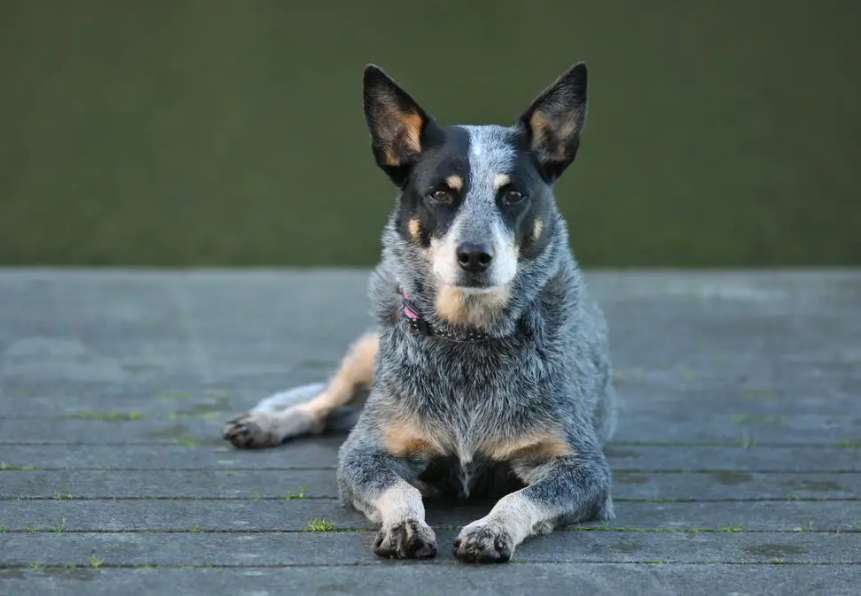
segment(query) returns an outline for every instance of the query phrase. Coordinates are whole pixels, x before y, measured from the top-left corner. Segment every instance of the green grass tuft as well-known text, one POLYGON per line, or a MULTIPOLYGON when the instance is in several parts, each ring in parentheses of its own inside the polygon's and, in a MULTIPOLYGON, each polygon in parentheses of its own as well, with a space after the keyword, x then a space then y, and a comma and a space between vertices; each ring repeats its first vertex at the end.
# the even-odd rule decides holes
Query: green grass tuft
POLYGON ((32 466, 11 464, 6 462, 0 462, 0 471, 38 471, 39 468, 32 466))
POLYGON ((182 447, 189 448, 195 448, 199 446, 200 442, 195 438, 191 436, 184 436, 176 439, 176 444, 182 447))
POLYGON ((744 434, 739 441, 740 448, 748 449, 756 447, 756 442, 751 436, 744 434))
POLYGON ((295 493, 291 493, 284 497, 283 496, 283 500, 298 500, 306 498, 306 493, 307 487, 303 486, 295 493))
POLYGON ((94 554, 89 557, 89 564, 91 568, 98 569, 103 565, 104 561, 94 554))
POLYGON ((308 522, 305 528, 306 531, 313 532, 330 532, 336 529, 335 525, 331 522, 327 520, 320 518, 315 518, 308 522))
POLYGON ((843 439, 837 443, 837 447, 841 448, 850 449, 861 449, 861 440, 843 439))
POLYGON ((100 421, 114 422, 137 421, 142 420, 143 416, 141 412, 134 410, 129 412, 115 411, 81 411, 73 413, 68 416, 69 419, 81 420, 100 421))
POLYGON ((166 392, 159 393, 156 398, 163 401, 169 401, 182 400, 194 398, 198 395, 194 392, 188 391, 164 391, 166 392))

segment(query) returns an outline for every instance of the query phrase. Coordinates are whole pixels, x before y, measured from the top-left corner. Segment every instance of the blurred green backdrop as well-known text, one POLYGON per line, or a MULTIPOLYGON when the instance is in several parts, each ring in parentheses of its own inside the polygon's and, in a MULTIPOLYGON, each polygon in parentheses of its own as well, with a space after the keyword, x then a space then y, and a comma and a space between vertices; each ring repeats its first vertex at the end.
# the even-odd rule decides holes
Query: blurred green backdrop
POLYGON ((361 69, 367 61, 381 64, 442 122, 510 122, 546 84, 576 59, 590 64, 590 119, 579 159, 560 182, 557 194, 572 227, 572 241, 581 261, 590 266, 754 266, 808 264, 861 264, 861 201, 859 197, 861 2, 572 2, 325 2, 178 0, 153 2, 2 0, 0 8, 0 260, 4 264, 261 265, 369 265, 378 257, 380 229, 396 192, 372 162, 360 106, 361 69))

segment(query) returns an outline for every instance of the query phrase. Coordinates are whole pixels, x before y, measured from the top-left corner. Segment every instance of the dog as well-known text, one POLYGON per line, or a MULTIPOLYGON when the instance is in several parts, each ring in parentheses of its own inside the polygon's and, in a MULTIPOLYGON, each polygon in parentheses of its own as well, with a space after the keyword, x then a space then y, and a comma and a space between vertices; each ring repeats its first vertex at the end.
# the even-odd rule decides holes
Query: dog
POLYGON ((558 524, 612 519, 611 472, 602 448, 614 431, 616 419, 606 327, 601 309, 590 300, 553 193, 553 184, 576 157, 586 116, 587 66, 579 62, 538 96, 513 126, 441 126, 382 69, 369 64, 364 73, 364 110, 376 163, 400 189, 397 204, 384 229, 382 259, 372 275, 369 290, 378 329, 355 342, 329 384, 275 397, 227 424, 223 436, 240 448, 272 447, 296 436, 323 432, 336 408, 367 398, 356 423, 339 452, 338 483, 341 499, 381 526, 373 547, 378 556, 394 558, 429 558, 437 553, 436 535, 426 522, 422 497, 442 494, 459 496, 502 495, 487 515, 463 527, 454 543, 455 555, 464 562, 508 562, 519 544, 529 536, 549 532, 558 524))

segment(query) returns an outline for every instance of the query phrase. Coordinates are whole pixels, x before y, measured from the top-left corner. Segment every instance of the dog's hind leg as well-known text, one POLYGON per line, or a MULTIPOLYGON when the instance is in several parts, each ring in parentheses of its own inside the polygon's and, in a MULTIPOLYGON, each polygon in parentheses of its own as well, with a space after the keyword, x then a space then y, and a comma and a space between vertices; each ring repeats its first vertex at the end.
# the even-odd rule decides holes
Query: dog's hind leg
POLYGON ((263 401, 251 411, 227 423, 224 430, 224 438, 239 448, 259 448, 279 445, 286 439, 302 435, 320 433, 325 429, 332 413, 338 407, 347 405, 366 393, 372 382, 379 339, 378 334, 366 334, 355 342, 343 360, 338 370, 327 385, 308 386, 277 394, 263 401), (303 397, 313 397, 306 402, 303 397))
POLYGON ((559 523, 569 523, 594 519, 608 520, 614 517, 610 489, 611 480, 609 467, 596 439, 592 438, 573 448, 572 454, 543 460, 527 458, 511 462, 515 472, 528 486, 509 494, 498 501, 488 515, 467 525, 461 530, 455 543, 455 555, 464 562, 504 562, 510 559, 517 545, 531 535, 548 533, 559 523))

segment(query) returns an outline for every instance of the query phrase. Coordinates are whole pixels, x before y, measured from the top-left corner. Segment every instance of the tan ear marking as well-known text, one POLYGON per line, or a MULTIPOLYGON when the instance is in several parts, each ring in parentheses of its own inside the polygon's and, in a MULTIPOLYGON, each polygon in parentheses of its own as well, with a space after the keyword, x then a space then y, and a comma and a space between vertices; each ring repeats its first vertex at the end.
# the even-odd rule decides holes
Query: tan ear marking
POLYGON ((566 158, 566 152, 565 143, 560 141, 568 138, 575 133, 578 127, 578 119, 575 113, 568 114, 563 122, 559 117, 552 123, 542 111, 536 110, 530 118, 529 122, 532 134, 532 149, 551 146, 551 158, 562 160, 566 158), (556 132, 552 131, 555 124, 556 132))
POLYGON ((534 149, 543 144, 547 133, 548 122, 544 115, 540 111, 536 110, 531 116, 529 122, 532 134, 532 148, 534 149))
POLYGON ((415 112, 406 112, 399 115, 399 125, 394 126, 396 129, 387 141, 384 151, 384 158, 385 165, 396 167, 402 164, 398 155, 398 151, 406 151, 410 153, 417 154, 421 152, 421 147, 420 138, 423 121, 421 116, 415 112))
POLYGON ((384 149, 385 157, 384 161, 385 165, 396 167, 400 163, 397 157, 392 150, 390 146, 384 149))
POLYGON ((401 122, 406 133, 405 141, 410 149, 417 153, 421 152, 420 136, 422 124, 422 118, 418 113, 412 112, 407 112, 402 115, 401 122))

